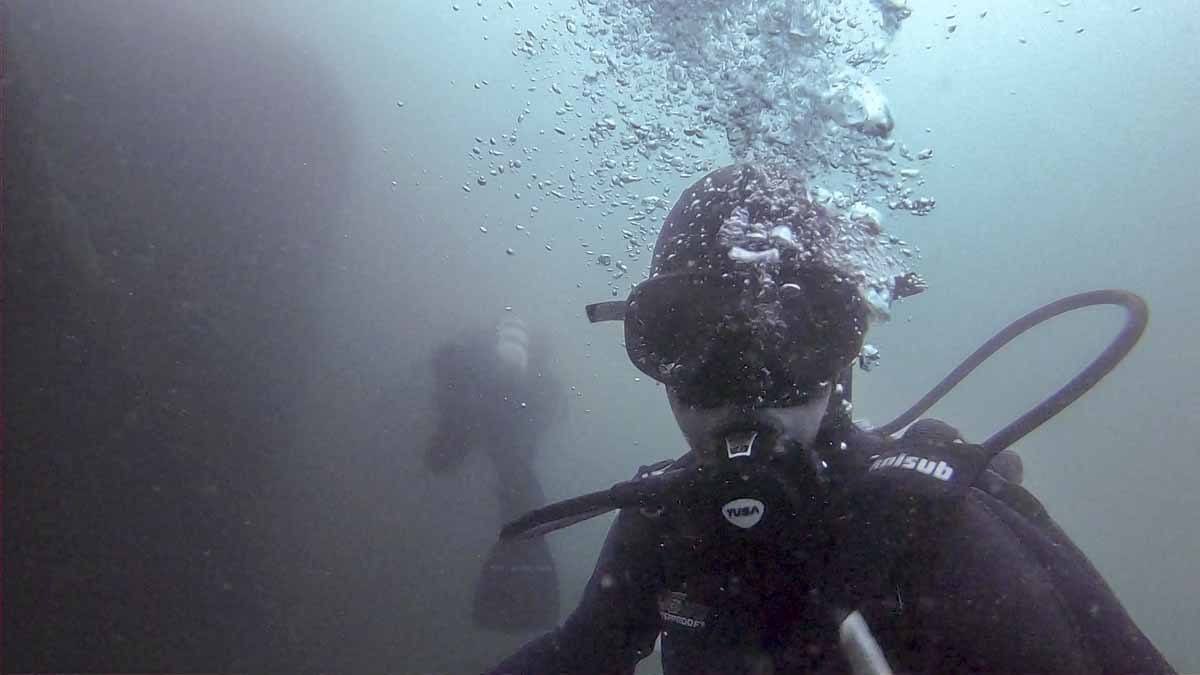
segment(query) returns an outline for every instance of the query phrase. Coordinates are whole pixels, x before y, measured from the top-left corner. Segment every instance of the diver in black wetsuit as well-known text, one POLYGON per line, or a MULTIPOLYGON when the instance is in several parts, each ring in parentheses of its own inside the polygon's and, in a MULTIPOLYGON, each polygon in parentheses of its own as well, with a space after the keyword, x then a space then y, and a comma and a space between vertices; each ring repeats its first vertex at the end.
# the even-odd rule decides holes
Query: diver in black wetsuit
MULTIPOLYGON (((533 462, 541 435, 564 413, 565 398, 561 383, 550 370, 549 347, 519 319, 509 315, 490 330, 479 331, 440 346, 434 357, 436 418, 434 432, 425 452, 426 467, 441 475, 460 464, 473 449, 487 452, 497 472, 497 497, 501 519, 506 522, 545 502, 543 490, 534 472, 533 462)), ((544 540, 497 543, 488 554, 476 586, 473 611, 475 625, 496 630, 517 632, 552 627, 559 617, 557 570, 544 540)))
POLYGON ((671 409, 692 451, 677 460, 643 468, 632 482, 542 509, 505 529, 504 537, 542 532, 621 505, 580 604, 561 627, 536 639, 492 670, 491 674, 631 673, 661 634, 663 671, 669 674, 961 672, 1166 673, 1172 669, 1129 617, 1102 578, 1021 484, 1018 457, 964 441, 955 429, 937 420, 919 420, 899 439, 857 428, 848 418, 849 365, 859 353, 870 313, 856 279, 824 262, 800 231, 822 231, 827 212, 808 201, 802 182, 756 166, 738 165, 717 170, 687 189, 666 219, 654 252, 650 278, 636 287, 626 302, 590 306, 592 320, 623 319, 628 355, 639 369, 665 384, 671 409))

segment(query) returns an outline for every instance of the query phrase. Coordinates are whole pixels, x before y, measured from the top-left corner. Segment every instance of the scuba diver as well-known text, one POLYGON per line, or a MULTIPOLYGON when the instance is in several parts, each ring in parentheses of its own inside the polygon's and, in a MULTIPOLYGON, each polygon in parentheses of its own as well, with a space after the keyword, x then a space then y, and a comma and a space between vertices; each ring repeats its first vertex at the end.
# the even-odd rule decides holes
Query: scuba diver
MULTIPOLYGON (((543 338, 532 335, 523 320, 509 315, 495 326, 442 345, 433 357, 436 417, 434 431, 424 456, 425 465, 433 474, 444 474, 460 464, 473 449, 486 450, 497 472, 497 496, 500 514, 504 523, 545 502, 544 493, 532 467, 540 436, 564 413, 565 398, 561 384, 550 370, 550 349, 543 338)), ((557 570, 544 540, 497 542, 487 554, 475 591, 472 619, 478 627, 515 632, 547 628, 557 622, 559 611, 557 570)))
MULTIPOLYGON (((1021 486, 1021 461, 1007 447, 1080 396, 1132 349, 1146 322, 1145 303, 1120 290, 1080 294, 1033 312, 985 345, 919 404, 883 428, 863 429, 849 419, 850 375, 873 313, 861 279, 819 248, 836 236, 826 208, 811 201, 802 180, 769 167, 741 164, 717 169, 687 189, 666 218, 654 250, 649 276, 626 299, 588 306, 591 321, 622 320, 627 354, 637 368, 665 386, 669 406, 691 451, 677 459, 641 468, 634 478, 605 490, 535 510, 502 529, 501 541, 529 541, 558 528, 619 508, 580 604, 560 627, 535 639, 490 671, 494 675, 541 673, 631 673, 661 637, 662 672, 697 674, 972 672, 1170 673, 1170 666, 1128 615, 1102 577, 1032 495, 1021 486), (946 422, 917 418, 980 362, 1021 332, 1059 313, 1094 304, 1121 304, 1132 317, 1114 344, 1067 386, 984 443, 970 443, 946 422)), ((916 275, 904 275, 890 284, 893 298, 918 293, 925 287, 916 275)))

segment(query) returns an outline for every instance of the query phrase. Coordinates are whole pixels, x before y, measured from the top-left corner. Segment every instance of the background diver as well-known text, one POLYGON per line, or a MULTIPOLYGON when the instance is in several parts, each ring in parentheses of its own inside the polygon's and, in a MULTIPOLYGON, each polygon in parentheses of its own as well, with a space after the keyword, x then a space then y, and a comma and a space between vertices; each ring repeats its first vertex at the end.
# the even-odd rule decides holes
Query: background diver
POLYGON ((1116 342, 1072 383, 983 444, 967 443, 950 425, 930 419, 915 422, 900 439, 890 438, 946 392, 936 391, 901 419, 875 430, 862 430, 849 420, 849 366, 858 356, 871 314, 859 279, 827 253, 837 233, 825 208, 810 201, 803 180, 751 164, 718 169, 685 190, 666 219, 656 243, 648 279, 635 287, 627 300, 590 306, 592 320, 622 319, 628 356, 637 368, 665 385, 669 405, 691 450, 679 459, 642 468, 632 481, 538 510, 504 528, 501 539, 522 540, 620 506, 580 604, 560 627, 532 641, 491 671, 492 675, 538 673, 631 673, 661 634, 664 673, 792 673, 985 672, 1166 673, 1172 669, 1124 610, 1105 581, 1021 483, 1019 458, 1000 451, 1075 399, 1127 353, 1145 325, 1145 304, 1119 291, 1075 296, 1033 313, 991 342, 948 379, 950 386, 1021 330, 1069 308, 1104 302, 1126 305, 1132 319, 1116 342))
MULTIPOLYGON (((545 502, 545 495, 533 469, 533 462, 541 435, 566 411, 562 384, 550 370, 550 351, 544 337, 531 333, 524 321, 509 315, 492 327, 472 332, 440 346, 433 357, 435 426, 424 457, 428 470, 443 475, 459 465, 474 448, 486 452, 495 468, 499 515, 504 523, 545 502)), ((476 625, 491 629, 517 632, 551 627, 559 616, 558 579, 555 564, 543 539, 496 543, 489 551, 476 584, 472 618, 476 625)))

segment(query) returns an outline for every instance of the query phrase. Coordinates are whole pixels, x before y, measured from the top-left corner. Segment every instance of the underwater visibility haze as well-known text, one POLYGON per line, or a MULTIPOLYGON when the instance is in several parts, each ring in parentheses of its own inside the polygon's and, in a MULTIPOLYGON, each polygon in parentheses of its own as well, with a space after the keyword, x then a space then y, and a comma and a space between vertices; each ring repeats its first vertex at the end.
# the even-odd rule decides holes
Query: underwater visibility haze
MULTIPOLYGON (((891 420, 1012 319, 1061 296, 1097 289, 1127 289, 1148 301, 1150 325, 1127 359, 1076 403, 1015 444, 1026 485, 1097 568, 1141 629, 1180 672, 1199 672, 1200 491, 1196 281, 1200 9, 1185 0, 1122 3, 1092 0, 483 0, 311 1, 9 0, 3 3, 3 667, 6 672, 481 672, 570 613, 588 580, 612 516, 583 521, 515 552, 496 543, 501 526, 532 508, 603 489, 688 449, 660 384, 630 363, 621 329, 588 320, 585 305, 623 299, 648 276, 658 231, 681 193, 712 170, 737 162, 784 167, 821 220, 813 229, 780 227, 735 210, 719 231, 736 264, 754 268, 793 255, 834 270, 860 294, 871 328, 857 360, 851 415, 867 426, 891 420)), ((980 442, 1075 376, 1121 328, 1121 313, 1106 307, 1076 312, 1036 329, 992 358, 930 412, 980 442)), ((636 672, 662 672, 655 653, 636 672)))

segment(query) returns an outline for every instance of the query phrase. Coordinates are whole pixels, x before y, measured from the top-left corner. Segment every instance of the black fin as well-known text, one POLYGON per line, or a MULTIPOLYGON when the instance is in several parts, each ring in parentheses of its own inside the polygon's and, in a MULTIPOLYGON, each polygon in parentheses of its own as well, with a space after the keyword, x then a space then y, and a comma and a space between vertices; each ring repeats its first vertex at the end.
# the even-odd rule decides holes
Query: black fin
POLYGON ((480 627, 510 633, 522 633, 552 628, 559 619, 559 584, 556 566, 544 538, 500 542, 493 546, 483 566, 476 586, 473 610, 473 622, 480 627))

